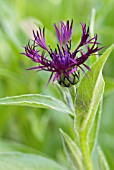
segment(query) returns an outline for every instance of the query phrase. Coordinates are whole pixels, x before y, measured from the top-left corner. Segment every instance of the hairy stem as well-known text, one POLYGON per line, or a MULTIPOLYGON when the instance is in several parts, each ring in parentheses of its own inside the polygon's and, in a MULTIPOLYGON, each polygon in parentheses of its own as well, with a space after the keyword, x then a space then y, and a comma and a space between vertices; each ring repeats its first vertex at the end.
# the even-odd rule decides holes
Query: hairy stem
POLYGON ((80 144, 82 153, 85 166, 86 170, 93 170, 93 166, 91 156, 89 150, 89 148, 86 142, 86 135, 84 129, 82 132, 81 130, 79 134, 80 138, 80 144))

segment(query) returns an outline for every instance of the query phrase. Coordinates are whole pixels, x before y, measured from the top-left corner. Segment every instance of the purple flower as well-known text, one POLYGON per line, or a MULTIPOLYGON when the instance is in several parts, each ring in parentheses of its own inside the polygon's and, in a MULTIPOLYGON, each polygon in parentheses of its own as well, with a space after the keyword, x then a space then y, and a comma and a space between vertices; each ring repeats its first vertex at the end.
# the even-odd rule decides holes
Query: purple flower
POLYGON ((58 28, 56 24, 54 24, 54 26, 59 42, 54 50, 50 47, 50 45, 47 46, 45 38, 45 29, 41 30, 41 27, 37 32, 33 31, 33 35, 34 37, 32 45, 31 46, 30 40, 25 48, 25 52, 21 54, 23 54, 30 58, 35 62, 39 64, 38 66, 31 68, 28 69, 31 70, 35 70, 39 71, 44 70, 50 72, 51 72, 50 79, 49 77, 48 84, 52 78, 53 83, 57 81, 58 81, 61 86, 68 87, 75 84, 79 81, 79 70, 82 70, 86 75, 84 68, 83 68, 84 66, 87 70, 91 70, 90 69, 85 63, 86 60, 93 54, 94 54, 103 48, 103 47, 99 48, 98 45, 101 44, 97 42, 97 34, 92 38, 90 38, 89 33, 89 28, 90 27, 86 28, 86 24, 82 23, 81 22, 82 30, 82 34, 80 42, 76 49, 72 52, 71 51, 71 39, 72 33, 73 19, 70 25, 69 21, 65 22, 67 23, 61 22, 58 28))

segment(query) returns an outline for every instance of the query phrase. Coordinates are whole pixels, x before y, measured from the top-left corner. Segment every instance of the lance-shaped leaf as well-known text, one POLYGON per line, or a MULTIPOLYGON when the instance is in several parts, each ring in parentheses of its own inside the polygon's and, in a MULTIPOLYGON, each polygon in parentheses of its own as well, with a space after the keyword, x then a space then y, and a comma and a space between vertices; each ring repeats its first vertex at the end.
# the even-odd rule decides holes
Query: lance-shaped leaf
POLYGON ((68 169, 61 165, 60 165, 54 161, 50 159, 48 159, 43 157, 30 154, 26 154, 11 152, 13 153, 8 152, 10 153, 1 153, 0 156, 0 170, 66 170, 68 169))
POLYGON ((72 111, 71 110, 66 104, 59 100, 53 97, 44 95, 36 94, 27 94, 25 95, 16 96, 1 98, 0 101, 0 105, 13 105, 24 106, 28 106, 42 108, 53 109, 58 111, 61 112, 69 114, 72 114, 72 111))
POLYGON ((98 160, 100 168, 100 170, 110 170, 109 166, 103 152, 99 146, 98 148, 98 160))
MULTIPOLYGON (((90 71, 87 72, 88 78, 85 75, 82 79, 79 86, 78 91, 77 99, 76 104, 76 126, 79 132, 80 129, 80 138, 84 140, 83 141, 82 145, 86 144, 85 145, 87 146, 82 146, 82 149, 87 148, 89 151, 89 135, 94 124, 96 115, 100 100, 101 100, 104 90, 104 81, 102 75, 102 70, 105 63, 112 50, 114 47, 114 45, 113 45, 107 49, 104 53, 92 67, 91 69, 91 73, 90 71)), ((83 152, 88 152, 87 150, 83 152)), ((96 129, 97 131, 97 126, 96 129)), ((86 158, 86 155, 85 156, 86 158)))
POLYGON ((94 122, 89 133, 88 138, 88 143, 90 150, 90 152, 93 150, 95 145, 97 141, 99 128, 100 124, 101 115, 102 111, 102 99, 99 104, 97 112, 95 117, 94 122))
POLYGON ((75 142, 64 132, 60 129, 61 134, 64 148, 66 155, 69 161, 73 166, 74 169, 77 170, 84 170, 83 164, 83 160, 81 152, 79 148, 75 142))

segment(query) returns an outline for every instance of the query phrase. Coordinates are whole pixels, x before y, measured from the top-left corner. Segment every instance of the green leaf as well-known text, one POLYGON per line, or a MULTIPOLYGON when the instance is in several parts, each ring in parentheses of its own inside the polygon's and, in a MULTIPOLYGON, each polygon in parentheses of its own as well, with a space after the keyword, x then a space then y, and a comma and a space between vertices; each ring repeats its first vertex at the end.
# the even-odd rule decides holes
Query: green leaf
POLYGON ((77 116, 79 121, 77 122, 79 126, 81 129, 85 129, 85 126, 89 126, 88 123, 91 117, 91 115, 93 111, 97 111, 98 106, 99 102, 102 97, 101 93, 102 94, 103 93, 104 83, 102 75, 102 70, 105 63, 112 50, 114 47, 114 45, 113 45, 108 49, 106 51, 92 67, 91 69, 91 73, 90 71, 87 72, 88 78, 85 75, 82 79, 80 83, 80 85, 78 89, 78 92, 76 104, 76 116, 77 116))
POLYGON ((0 156, 0 170, 67 170, 66 168, 60 165, 54 161, 43 157, 31 154, 27 154, 17 153, 12 153, 8 152, 10 153, 1 153, 0 156))
POLYGON ((48 96, 37 94, 27 94, 25 95, 16 96, 1 98, 0 101, 0 105, 11 105, 26 106, 37 107, 42 108, 53 109, 58 111, 61 112, 68 114, 72 114, 72 112, 68 106, 64 103, 61 101, 50 96, 48 96))
POLYGON ((99 104, 97 112, 95 117, 94 122, 91 128, 91 130, 89 134, 88 144, 90 149, 90 153, 92 151, 96 143, 98 137, 98 133, 99 129, 101 116, 102 110, 102 99, 99 104))
POLYGON ((43 155, 41 152, 36 149, 24 144, 23 144, 19 142, 13 141, 6 139, 8 140, 4 139, 0 139, 0 153, 9 152, 22 152, 27 153, 40 154, 41 155, 42 154, 43 155))
MULTIPOLYGON (((99 60, 95 62, 91 69, 91 73, 90 71, 87 72, 88 78, 85 75, 82 79, 79 86, 78 91, 77 99, 76 104, 76 126, 78 130, 76 131, 80 131, 80 139, 82 150, 83 150, 85 159, 88 157, 87 154, 89 155, 90 150, 89 141, 91 137, 91 131, 94 124, 97 111, 99 104, 100 100, 101 101, 104 90, 104 81, 102 75, 102 70, 105 63, 107 59, 114 47, 114 45, 110 46, 112 47, 109 47, 99 59, 99 60)), ((97 126, 96 129, 97 131, 97 126)))
POLYGON ((100 147, 98 147, 98 160, 100 168, 100 170, 110 170, 109 166, 103 153, 100 147))
POLYGON ((72 164, 74 168, 75 169, 79 170, 83 170, 84 169, 83 166, 82 155, 80 150, 76 143, 64 132, 60 129, 61 134, 64 148, 65 151, 68 159, 72 164))

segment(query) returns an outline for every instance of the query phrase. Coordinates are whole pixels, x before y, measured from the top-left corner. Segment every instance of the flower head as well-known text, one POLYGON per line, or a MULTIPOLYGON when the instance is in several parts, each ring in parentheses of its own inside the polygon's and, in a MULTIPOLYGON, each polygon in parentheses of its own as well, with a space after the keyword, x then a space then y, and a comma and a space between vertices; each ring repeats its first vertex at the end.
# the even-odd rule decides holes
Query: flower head
POLYGON ((73 52, 71 50, 71 39, 72 33, 73 19, 72 22, 67 21, 66 23, 62 22, 60 22, 59 28, 55 23, 54 26, 59 42, 60 43, 56 45, 58 46, 53 50, 49 45, 47 46, 45 38, 45 29, 43 28, 44 29, 39 28, 38 32, 33 31, 33 35, 34 37, 32 45, 31 46, 30 41, 29 41, 27 46, 23 48, 25 48, 25 52, 21 54, 23 54, 30 58, 35 62, 39 64, 38 66, 31 68, 28 69, 31 70, 35 70, 39 71, 43 70, 47 71, 51 73, 48 83, 49 83, 52 78, 52 80, 53 84, 57 80, 59 84, 63 86, 68 87, 75 84, 79 81, 79 70, 81 70, 86 74, 84 70, 83 65, 87 70, 91 70, 90 69, 85 63, 86 60, 93 54, 94 54, 103 48, 103 47, 99 48, 98 45, 101 44, 97 42, 97 34, 92 38, 90 38, 89 33, 89 26, 87 29, 86 24, 82 23, 81 24, 82 30, 82 34, 81 39, 79 44, 73 52))

